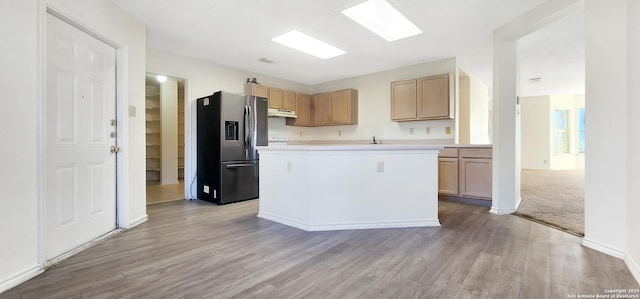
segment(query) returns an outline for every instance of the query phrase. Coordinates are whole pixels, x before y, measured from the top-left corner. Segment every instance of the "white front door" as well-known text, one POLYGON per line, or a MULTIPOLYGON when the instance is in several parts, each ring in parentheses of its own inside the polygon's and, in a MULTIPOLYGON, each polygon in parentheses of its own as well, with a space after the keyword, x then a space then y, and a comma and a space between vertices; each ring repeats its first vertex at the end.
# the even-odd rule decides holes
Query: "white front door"
POLYGON ((116 229, 116 154, 111 153, 111 147, 116 145, 116 138, 110 134, 116 130, 114 121, 116 117, 116 65, 114 48, 61 20, 47 13, 46 32, 46 94, 44 115, 45 215, 46 249, 47 261, 116 229))

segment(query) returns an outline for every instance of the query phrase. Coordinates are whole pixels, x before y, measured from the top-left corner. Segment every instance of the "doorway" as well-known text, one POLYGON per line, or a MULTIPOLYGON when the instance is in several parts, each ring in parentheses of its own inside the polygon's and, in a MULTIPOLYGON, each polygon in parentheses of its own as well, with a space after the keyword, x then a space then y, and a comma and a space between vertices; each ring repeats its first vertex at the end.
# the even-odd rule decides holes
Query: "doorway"
POLYGON ((147 205, 167 202, 185 199, 184 186, 185 136, 185 109, 185 79, 158 74, 148 73, 146 77, 145 123, 146 133, 146 169, 147 195, 146 199, 147 205))
POLYGON ((584 209, 585 145, 585 87, 584 10, 578 10, 520 39, 518 49, 521 61, 520 77, 521 145, 521 195, 522 201, 518 209, 518 214, 580 236, 584 235, 584 209))
POLYGON ((45 97, 43 113, 44 183, 44 218, 45 262, 71 254, 76 249, 116 229, 116 157, 118 150, 116 129, 116 49, 82 30, 47 12, 45 51, 46 59, 45 86, 45 97))

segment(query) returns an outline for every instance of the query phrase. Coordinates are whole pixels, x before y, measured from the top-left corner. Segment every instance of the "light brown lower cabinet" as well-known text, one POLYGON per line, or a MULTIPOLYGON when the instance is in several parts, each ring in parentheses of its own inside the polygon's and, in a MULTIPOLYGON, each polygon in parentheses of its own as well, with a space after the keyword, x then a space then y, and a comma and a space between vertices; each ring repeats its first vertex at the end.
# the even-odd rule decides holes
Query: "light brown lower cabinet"
POLYGON ((458 158, 439 158, 439 170, 438 174, 439 180, 439 194, 458 195, 458 178, 459 174, 458 167, 459 167, 458 158))
POLYGON ((467 203, 483 205, 491 205, 492 189, 492 149, 487 147, 480 147, 476 148, 472 147, 447 147, 442 149, 439 155, 439 194, 441 198, 449 200, 467 203))

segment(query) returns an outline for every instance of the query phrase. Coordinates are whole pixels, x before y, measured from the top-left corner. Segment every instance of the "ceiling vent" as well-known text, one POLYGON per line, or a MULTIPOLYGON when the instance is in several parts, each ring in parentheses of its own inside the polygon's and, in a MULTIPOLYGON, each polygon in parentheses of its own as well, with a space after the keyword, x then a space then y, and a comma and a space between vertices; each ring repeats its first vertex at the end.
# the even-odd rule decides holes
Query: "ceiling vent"
POLYGON ((267 64, 271 64, 276 63, 276 61, 269 59, 265 57, 262 58, 258 60, 260 61, 267 64))
POLYGON ((541 82, 542 78, 540 77, 533 77, 535 78, 530 78, 527 80, 531 83, 537 83, 541 82))

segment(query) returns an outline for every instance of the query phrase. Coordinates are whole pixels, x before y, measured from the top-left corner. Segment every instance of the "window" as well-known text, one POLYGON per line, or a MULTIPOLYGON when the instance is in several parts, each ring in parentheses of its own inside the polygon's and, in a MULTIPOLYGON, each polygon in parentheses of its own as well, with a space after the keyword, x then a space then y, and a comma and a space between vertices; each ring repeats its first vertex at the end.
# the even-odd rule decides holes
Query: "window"
POLYGON ((569 110, 555 110, 554 117, 554 153, 569 153, 569 139, 568 122, 569 110))
POLYGON ((578 139, 578 144, 577 148, 579 153, 585 153, 585 108, 579 108, 578 110, 577 121, 577 125, 578 131, 577 129, 578 139))

